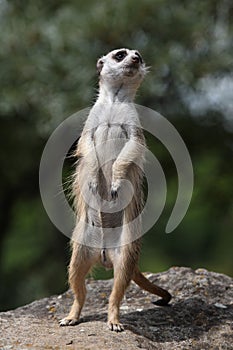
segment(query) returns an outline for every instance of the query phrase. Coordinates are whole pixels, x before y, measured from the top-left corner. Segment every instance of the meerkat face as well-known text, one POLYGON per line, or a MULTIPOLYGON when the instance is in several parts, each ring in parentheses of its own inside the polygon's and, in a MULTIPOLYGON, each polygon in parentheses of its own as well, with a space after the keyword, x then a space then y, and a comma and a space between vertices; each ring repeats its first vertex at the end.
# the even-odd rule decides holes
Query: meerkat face
POLYGON ((108 81, 117 82, 121 83, 125 81, 129 82, 130 81, 140 83, 144 77, 147 71, 145 64, 140 54, 137 50, 131 50, 123 48, 121 49, 113 50, 106 55, 101 58, 97 61, 97 70, 100 76, 100 80, 104 81, 108 81))

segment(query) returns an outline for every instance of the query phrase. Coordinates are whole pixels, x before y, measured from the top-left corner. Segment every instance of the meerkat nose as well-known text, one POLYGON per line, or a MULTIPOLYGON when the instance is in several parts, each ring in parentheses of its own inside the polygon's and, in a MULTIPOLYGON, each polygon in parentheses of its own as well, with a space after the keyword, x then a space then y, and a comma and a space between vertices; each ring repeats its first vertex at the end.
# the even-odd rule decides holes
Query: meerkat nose
POLYGON ((139 63, 140 60, 138 56, 134 55, 136 56, 132 56, 132 58, 131 58, 134 63, 139 63))

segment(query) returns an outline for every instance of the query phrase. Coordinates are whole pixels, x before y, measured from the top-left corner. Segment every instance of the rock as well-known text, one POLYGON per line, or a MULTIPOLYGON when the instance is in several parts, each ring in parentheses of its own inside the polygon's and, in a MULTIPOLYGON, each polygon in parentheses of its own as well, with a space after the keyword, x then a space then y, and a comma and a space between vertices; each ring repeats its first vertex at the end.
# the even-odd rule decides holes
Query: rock
POLYGON ((87 280, 87 298, 80 322, 77 326, 69 327, 59 327, 58 321, 66 315, 72 302, 72 293, 68 291, 61 295, 43 299, 11 311, 0 313, 0 330, 1 334, 0 345, 1 350, 11 349, 16 350, 32 349, 109 350, 148 350, 153 349, 166 350, 191 349, 202 350, 209 349, 214 350, 233 349, 233 279, 225 275, 201 269, 194 271, 190 268, 174 267, 165 272, 156 274, 147 274, 150 280, 169 290, 173 297, 170 306, 160 307, 152 305, 156 297, 139 289, 133 282, 125 295, 121 308, 121 321, 125 327, 125 332, 117 333, 109 331, 106 325, 108 297, 111 289, 112 280, 104 281, 87 280))

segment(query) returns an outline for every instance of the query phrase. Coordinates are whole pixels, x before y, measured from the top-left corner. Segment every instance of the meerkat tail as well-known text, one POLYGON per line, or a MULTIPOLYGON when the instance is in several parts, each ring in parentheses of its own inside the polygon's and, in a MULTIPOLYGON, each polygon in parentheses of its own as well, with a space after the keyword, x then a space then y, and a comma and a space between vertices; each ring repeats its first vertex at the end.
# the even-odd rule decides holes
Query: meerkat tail
POLYGON ((134 273, 133 280, 139 287, 151 293, 159 296, 163 298, 155 302, 153 302, 155 305, 164 306, 168 304, 172 297, 169 292, 158 286, 149 281, 137 268, 134 273))

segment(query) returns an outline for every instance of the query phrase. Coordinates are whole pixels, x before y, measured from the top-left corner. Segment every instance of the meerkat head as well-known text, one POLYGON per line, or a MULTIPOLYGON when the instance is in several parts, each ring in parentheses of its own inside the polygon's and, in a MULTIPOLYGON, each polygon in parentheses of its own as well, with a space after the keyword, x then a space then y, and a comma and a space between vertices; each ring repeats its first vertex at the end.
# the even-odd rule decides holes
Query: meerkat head
POLYGON ((124 48, 120 49, 117 49, 110 52, 106 55, 100 58, 97 62, 97 70, 99 74, 100 78, 100 84, 105 83, 114 85, 123 84, 125 83, 137 87, 139 86, 144 77, 147 72, 147 69, 143 60, 140 54, 137 50, 131 50, 124 48))

